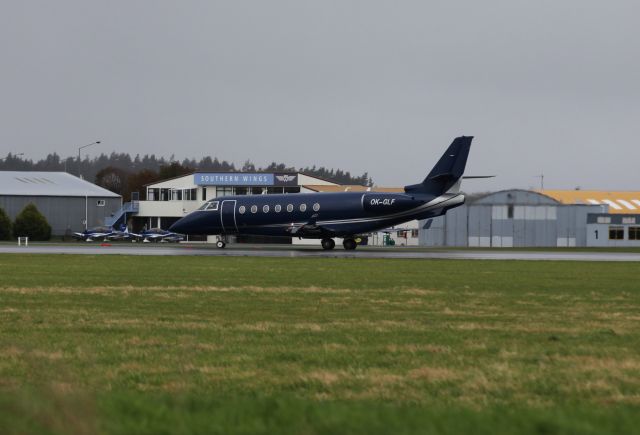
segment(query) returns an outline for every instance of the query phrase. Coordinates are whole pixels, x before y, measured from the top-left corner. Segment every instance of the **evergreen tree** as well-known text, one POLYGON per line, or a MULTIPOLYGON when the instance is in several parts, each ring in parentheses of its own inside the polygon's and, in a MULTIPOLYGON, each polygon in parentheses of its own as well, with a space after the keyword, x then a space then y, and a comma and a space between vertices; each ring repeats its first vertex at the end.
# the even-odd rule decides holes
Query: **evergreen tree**
POLYGON ((11 236, 11 222, 8 216, 2 208, 0 208, 0 240, 10 240, 11 236))
POLYGON ((29 237, 30 240, 42 241, 49 240, 51 236, 51 228, 46 219, 38 210, 34 204, 30 203, 17 216, 13 225, 13 233, 15 237, 29 237))

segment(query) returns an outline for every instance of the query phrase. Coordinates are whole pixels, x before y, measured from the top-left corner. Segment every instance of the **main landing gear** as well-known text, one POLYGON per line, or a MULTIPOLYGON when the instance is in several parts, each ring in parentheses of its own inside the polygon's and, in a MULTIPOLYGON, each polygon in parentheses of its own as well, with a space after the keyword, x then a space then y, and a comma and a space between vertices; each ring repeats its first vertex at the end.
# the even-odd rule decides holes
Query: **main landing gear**
POLYGON ((357 244, 355 240, 351 238, 345 238, 343 242, 343 246, 345 250, 355 250, 357 246, 357 244))
POLYGON ((326 238, 321 240, 321 244, 323 249, 326 250, 330 250, 334 249, 335 245, 335 241, 334 240, 329 238, 326 238))
MULTIPOLYGON (((345 250, 355 250, 357 246, 357 242, 352 238, 344 238, 343 245, 345 250)), ((321 245, 324 250, 330 250, 334 249, 335 245, 335 241, 329 238, 325 238, 321 240, 321 245)))
POLYGON ((216 242, 216 246, 218 249, 222 249, 225 248, 226 244, 226 236, 220 236, 222 237, 218 237, 218 239, 216 242))

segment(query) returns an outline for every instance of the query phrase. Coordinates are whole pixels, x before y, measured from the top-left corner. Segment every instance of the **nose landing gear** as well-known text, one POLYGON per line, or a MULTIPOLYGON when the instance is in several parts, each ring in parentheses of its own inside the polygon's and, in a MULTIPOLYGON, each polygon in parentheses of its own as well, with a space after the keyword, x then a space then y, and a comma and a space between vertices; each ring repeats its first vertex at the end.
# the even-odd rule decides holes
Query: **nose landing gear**
POLYGON ((224 241, 220 240, 219 239, 216 243, 216 247, 220 249, 221 249, 225 248, 226 244, 224 241))

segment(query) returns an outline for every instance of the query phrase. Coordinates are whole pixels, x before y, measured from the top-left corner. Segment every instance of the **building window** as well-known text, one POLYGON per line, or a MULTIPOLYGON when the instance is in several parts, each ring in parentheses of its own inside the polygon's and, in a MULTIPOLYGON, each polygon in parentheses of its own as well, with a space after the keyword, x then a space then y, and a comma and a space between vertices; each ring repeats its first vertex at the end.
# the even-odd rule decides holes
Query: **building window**
POLYGON ((629 240, 640 240, 640 227, 629 227, 629 240))
POLYGON ((417 229, 412 229, 411 232, 411 236, 412 238, 416 238, 419 237, 419 230, 417 229))
POLYGON ((284 187, 284 193, 300 193, 300 186, 295 186, 293 187, 284 187))
POLYGON ((320 208, 320 204, 319 203, 315 203, 313 206, 313 209, 315 212, 319 211, 320 208))
POLYGON ((512 205, 508 205, 507 210, 507 218, 509 219, 513 219, 514 217, 514 206, 512 205))
POLYGON ((178 201, 182 200, 183 196, 183 193, 181 189, 172 189, 171 192, 171 200, 178 201))
POLYGON ((245 206, 240 206, 238 210, 240 214, 244 214, 246 210, 245 206))
POLYGON ((149 188, 147 191, 147 200, 152 201, 156 201, 160 200, 159 195, 159 189, 157 188, 149 188))
POLYGON ((622 224, 636 224, 636 218, 634 217, 622 217, 622 224))
POLYGON ((104 207, 106 203, 107 202, 103 199, 99 199, 101 200, 97 200, 96 205, 96 206, 100 207, 104 207))
POLYGON ((197 189, 195 188, 191 189, 185 189, 183 195, 183 199, 186 200, 192 201, 197 199, 197 189))
POLYGON ((269 205, 264 205, 263 207, 263 211, 264 213, 268 213, 269 211, 269 205))
POLYGON ((202 201, 206 201, 206 187, 202 187, 202 201))
POLYGON ((279 213, 281 210, 281 206, 282 205, 279 204, 275 205, 274 209, 276 213, 279 213))
POLYGON ((249 189, 246 187, 236 187, 235 190, 235 195, 248 195, 249 193, 249 189))
POLYGON ((254 205, 252 206, 251 207, 251 213, 256 213, 257 211, 257 207, 258 206, 254 205))
POLYGON ((609 227, 609 239, 612 240, 624 240, 624 227, 615 227, 611 226, 613 227, 609 227))
POLYGON ((287 207, 287 212, 292 212, 294 207, 293 206, 292 204, 288 204, 287 207))
POLYGON ((606 216, 599 216, 597 219, 597 223, 607 224, 611 223, 611 218, 606 216))
POLYGON ((160 200, 163 201, 169 201, 170 199, 170 190, 172 189, 165 188, 161 188, 160 191, 160 200))
POLYGON ((258 195, 262 195, 260 194, 266 193, 266 188, 260 187, 252 187, 251 190, 251 194, 258 195))
POLYGON ((267 193, 270 194, 281 194, 284 192, 284 188, 282 187, 267 187, 267 193))
POLYGON ((220 187, 216 187, 216 197, 226 196, 230 196, 233 195, 233 187, 227 186, 224 186, 220 187))
POLYGON ((306 204, 305 205, 304 203, 300 205, 299 208, 301 212, 305 212, 307 207, 306 204))

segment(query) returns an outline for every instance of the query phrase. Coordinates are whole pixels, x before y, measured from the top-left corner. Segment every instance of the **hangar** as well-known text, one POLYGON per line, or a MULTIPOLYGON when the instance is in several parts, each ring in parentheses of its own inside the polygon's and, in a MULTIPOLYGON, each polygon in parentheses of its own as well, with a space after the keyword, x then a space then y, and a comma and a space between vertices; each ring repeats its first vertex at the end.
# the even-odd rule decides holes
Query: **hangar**
POLYGON ((468 195, 466 204, 448 212, 446 216, 420 222, 420 244, 426 246, 473 247, 575 247, 598 246, 640 246, 640 241, 636 237, 640 220, 634 214, 640 213, 640 192, 624 192, 548 190, 538 191, 513 189, 485 194, 468 195))
POLYGON ((0 171, 0 205, 12 220, 30 203, 34 204, 45 217, 51 226, 53 236, 62 236, 71 232, 81 231, 88 227, 104 225, 106 220, 123 205, 121 196, 70 174, 63 172, 5 171, 0 171))

